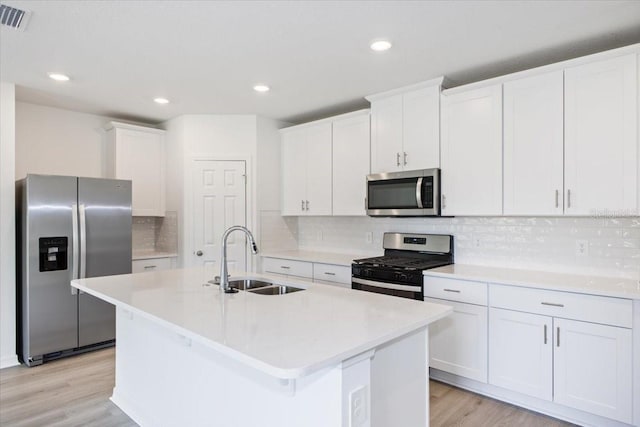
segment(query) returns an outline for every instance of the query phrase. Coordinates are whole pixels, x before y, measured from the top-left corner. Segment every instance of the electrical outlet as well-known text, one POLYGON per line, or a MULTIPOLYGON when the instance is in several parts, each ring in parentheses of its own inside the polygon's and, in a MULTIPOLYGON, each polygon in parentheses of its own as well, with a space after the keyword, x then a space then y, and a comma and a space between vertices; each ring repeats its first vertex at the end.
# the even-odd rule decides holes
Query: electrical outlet
POLYGON ((366 385, 354 390, 350 394, 350 418, 349 427, 358 427, 367 425, 369 418, 368 391, 368 386, 366 385))
POLYGON ((365 239, 367 244, 371 244, 373 240, 373 233, 371 232, 366 232, 365 235, 365 239))
POLYGON ((576 256, 582 257, 583 256, 587 256, 589 251, 589 241, 587 240, 576 240, 576 256))

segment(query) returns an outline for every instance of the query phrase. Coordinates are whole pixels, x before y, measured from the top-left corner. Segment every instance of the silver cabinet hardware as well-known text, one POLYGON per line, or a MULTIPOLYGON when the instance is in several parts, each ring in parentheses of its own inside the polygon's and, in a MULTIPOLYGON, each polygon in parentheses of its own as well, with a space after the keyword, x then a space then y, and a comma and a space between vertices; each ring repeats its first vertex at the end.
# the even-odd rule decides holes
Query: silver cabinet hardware
POLYGON ((397 166, 400 166, 400 154, 399 152, 395 153, 397 154, 397 157, 396 162, 397 166))
POLYGON ((200 257, 201 256, 203 255, 203 252, 200 250, 199 249, 196 253, 196 255, 200 257))
POLYGON ((461 291, 460 290, 452 289, 448 289, 446 288, 442 290, 445 290, 443 291, 457 293, 461 293, 461 291))
POLYGON ((403 155, 404 155, 403 158, 404 165, 407 165, 407 156, 408 156, 406 152, 404 152, 403 155))
POLYGON ((442 196, 442 209, 446 209, 446 197, 443 193, 442 196))
POLYGON ((571 206, 571 191, 569 188, 567 191, 567 207, 570 208, 571 206))
POLYGON ((560 345, 560 329, 561 328, 557 327, 557 336, 556 334, 557 340, 557 347, 561 346, 560 345))
POLYGON ((545 302, 541 302, 541 305, 543 305, 557 307, 564 307, 564 304, 555 303, 545 302))
POLYGON ((280 266, 280 268, 284 269, 288 269, 286 270, 290 269, 290 266, 280 266))
POLYGON ((304 203, 304 200, 301 200, 301 209, 303 212, 305 207, 304 203))
POLYGON ((335 276, 335 273, 331 272, 324 272, 325 275, 335 276))
POLYGON ((547 326, 545 323, 544 328, 544 344, 546 345, 548 340, 547 333, 547 326))
POLYGON ((558 208, 559 206, 559 190, 555 190, 555 207, 558 208))
POLYGON ((309 204, 310 204, 308 200, 306 200, 306 209, 304 210, 309 211, 309 204))
POLYGON ((144 266, 144 269, 153 269, 157 267, 156 265, 147 265, 149 266, 144 266))

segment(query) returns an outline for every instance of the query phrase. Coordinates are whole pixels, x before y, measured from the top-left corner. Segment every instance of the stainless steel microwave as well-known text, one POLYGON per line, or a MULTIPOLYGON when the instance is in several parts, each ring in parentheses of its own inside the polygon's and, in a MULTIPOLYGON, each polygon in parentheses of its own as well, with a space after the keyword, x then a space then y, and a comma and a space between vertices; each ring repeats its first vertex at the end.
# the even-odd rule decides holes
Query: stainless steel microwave
POLYGON ((431 169, 386 173, 367 175, 367 186, 366 211, 368 216, 393 217, 430 216, 440 216, 440 169, 431 169))

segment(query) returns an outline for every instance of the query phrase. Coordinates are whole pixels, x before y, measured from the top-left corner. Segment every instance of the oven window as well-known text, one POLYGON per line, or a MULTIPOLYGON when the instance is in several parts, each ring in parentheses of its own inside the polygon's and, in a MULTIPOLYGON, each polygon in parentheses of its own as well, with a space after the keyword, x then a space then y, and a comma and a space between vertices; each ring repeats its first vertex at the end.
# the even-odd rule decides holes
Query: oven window
POLYGON ((375 181, 369 182, 368 195, 368 209, 413 209, 418 208, 416 194, 416 188, 417 178, 402 179, 375 181))

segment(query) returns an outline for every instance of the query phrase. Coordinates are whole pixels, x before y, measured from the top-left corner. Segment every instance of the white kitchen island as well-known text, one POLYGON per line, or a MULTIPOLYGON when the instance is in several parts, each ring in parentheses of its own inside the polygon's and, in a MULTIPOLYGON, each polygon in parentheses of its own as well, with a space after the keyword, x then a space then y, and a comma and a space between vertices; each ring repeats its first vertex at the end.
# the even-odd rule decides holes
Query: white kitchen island
POLYGON ((429 425, 428 344, 428 325, 452 312, 451 307, 278 277, 252 274, 233 276, 262 278, 306 289, 285 295, 260 295, 245 291, 234 294, 221 294, 218 286, 205 284, 209 278, 202 269, 187 269, 74 280, 72 286, 116 305, 116 383, 111 400, 141 426, 319 426, 425 427, 429 425))

